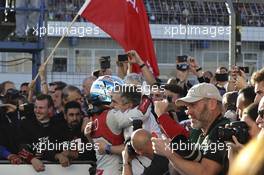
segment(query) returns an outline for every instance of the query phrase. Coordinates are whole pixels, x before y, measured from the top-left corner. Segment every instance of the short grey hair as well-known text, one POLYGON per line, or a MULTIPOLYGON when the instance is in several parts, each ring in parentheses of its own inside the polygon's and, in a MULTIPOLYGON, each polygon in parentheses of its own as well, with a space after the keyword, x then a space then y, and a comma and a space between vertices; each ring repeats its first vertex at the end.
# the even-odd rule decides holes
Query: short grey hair
POLYGON ((64 100, 68 98, 69 94, 69 92, 74 92, 74 91, 81 95, 81 92, 79 88, 75 86, 71 85, 67 85, 62 91, 62 99, 64 99, 64 100))
POLYGON ((84 85, 87 80, 91 80, 95 81, 97 78, 95 76, 91 75, 87 77, 83 80, 83 83, 84 85))
POLYGON ((126 75, 124 79, 124 82, 127 84, 131 84, 131 82, 136 82, 141 85, 143 84, 144 79, 142 75, 135 73, 131 73, 127 75, 126 75))

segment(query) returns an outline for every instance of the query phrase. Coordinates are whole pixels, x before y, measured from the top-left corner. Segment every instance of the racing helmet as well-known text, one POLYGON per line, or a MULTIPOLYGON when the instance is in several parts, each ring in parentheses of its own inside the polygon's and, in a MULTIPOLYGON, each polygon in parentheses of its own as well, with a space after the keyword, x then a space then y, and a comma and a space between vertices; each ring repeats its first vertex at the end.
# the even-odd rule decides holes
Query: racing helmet
POLYGON ((111 93, 114 89, 116 86, 120 86, 124 85, 124 84, 123 80, 116 76, 104 75, 106 76, 101 76, 96 80, 93 83, 90 90, 90 102, 94 105, 100 105, 98 104, 109 105, 111 102, 111 93))

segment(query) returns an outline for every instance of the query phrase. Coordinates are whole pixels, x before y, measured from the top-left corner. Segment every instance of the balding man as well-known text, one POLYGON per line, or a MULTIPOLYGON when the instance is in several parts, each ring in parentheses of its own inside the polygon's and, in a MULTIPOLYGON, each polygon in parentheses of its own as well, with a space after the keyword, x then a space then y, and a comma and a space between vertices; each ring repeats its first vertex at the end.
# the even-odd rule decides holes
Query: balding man
MULTIPOLYGON (((165 175, 169 175, 169 163, 168 159, 162 156, 155 154, 152 148, 152 144, 151 139, 152 135, 147 131, 143 129, 139 129, 135 131, 134 131, 131 136, 131 142, 132 146, 137 154, 143 156, 145 156, 152 160, 150 166, 147 167, 140 163, 144 168, 144 172, 141 174, 146 175, 161 174, 165 175)), ((136 161, 140 161, 136 158, 129 157, 127 150, 127 145, 125 149, 122 153, 123 159, 123 175, 132 175, 132 168, 131 163, 133 158, 136 161)))
POLYGON ((2 83, 2 88, 3 88, 1 93, 3 94, 0 94, 4 96, 6 93, 8 89, 16 89, 15 86, 14 82, 9 81, 5 81, 3 82, 2 83))
POLYGON ((84 96, 86 96, 90 94, 90 91, 92 84, 96 79, 96 77, 94 76, 90 76, 86 77, 83 81, 82 88, 83 86, 83 92, 84 96))

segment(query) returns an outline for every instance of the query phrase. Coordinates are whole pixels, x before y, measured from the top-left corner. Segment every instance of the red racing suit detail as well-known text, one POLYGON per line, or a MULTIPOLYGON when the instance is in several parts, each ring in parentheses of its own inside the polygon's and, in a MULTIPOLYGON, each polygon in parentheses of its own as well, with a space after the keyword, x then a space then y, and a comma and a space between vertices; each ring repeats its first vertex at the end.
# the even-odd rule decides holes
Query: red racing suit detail
POLYGON ((178 135, 183 135, 188 138, 189 136, 189 132, 183 127, 169 116, 169 114, 165 113, 158 117, 158 121, 162 130, 167 136, 167 137, 172 139, 173 138, 178 135))
POLYGON ((107 110, 103 112, 98 116, 93 116, 93 121, 92 138, 99 138, 101 137, 105 139, 110 143, 113 145, 119 145, 124 143, 124 139, 122 131, 119 135, 114 134, 109 128, 107 125, 106 118, 107 118, 108 110, 107 110))

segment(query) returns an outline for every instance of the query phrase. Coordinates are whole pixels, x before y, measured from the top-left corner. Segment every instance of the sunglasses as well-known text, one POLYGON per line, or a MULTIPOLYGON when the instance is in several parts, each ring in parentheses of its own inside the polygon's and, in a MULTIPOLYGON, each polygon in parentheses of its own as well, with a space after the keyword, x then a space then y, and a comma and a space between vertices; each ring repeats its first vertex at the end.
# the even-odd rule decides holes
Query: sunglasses
POLYGON ((264 109, 258 111, 258 114, 262 119, 264 114, 264 109))

